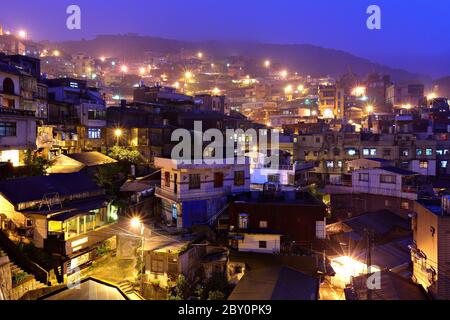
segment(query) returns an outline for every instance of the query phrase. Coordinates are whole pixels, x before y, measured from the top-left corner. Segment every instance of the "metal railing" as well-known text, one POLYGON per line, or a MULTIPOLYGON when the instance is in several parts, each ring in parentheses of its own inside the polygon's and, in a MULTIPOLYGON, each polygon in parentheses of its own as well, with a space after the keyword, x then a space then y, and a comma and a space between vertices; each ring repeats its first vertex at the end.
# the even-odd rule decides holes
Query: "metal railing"
POLYGON ((156 187, 155 191, 155 195, 160 197, 169 199, 174 201, 189 200, 198 199, 202 199, 210 197, 215 197, 224 196, 230 194, 232 190, 228 187, 221 188, 216 190, 192 190, 182 191, 178 190, 177 194, 172 190, 168 190, 160 187, 156 187))
POLYGON ((31 117, 35 117, 35 111, 25 110, 11 108, 3 107, 0 106, 0 115, 9 115, 18 116, 31 117))

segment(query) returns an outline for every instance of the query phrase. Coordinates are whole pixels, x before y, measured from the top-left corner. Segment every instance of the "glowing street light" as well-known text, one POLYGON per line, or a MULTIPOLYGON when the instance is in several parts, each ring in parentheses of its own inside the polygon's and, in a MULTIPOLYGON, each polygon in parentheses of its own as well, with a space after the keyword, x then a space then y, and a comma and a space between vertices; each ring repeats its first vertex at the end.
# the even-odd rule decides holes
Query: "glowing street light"
POLYGON ((126 73, 128 72, 128 67, 126 65, 122 65, 121 68, 121 72, 126 73))
POLYGON ((280 72, 280 76, 283 78, 287 78, 288 74, 288 71, 287 70, 283 70, 280 72))
POLYGON ((411 104, 404 104, 406 105, 402 105, 401 108, 403 109, 410 110, 412 108, 411 104))
POLYGON ((285 90, 285 94, 291 94, 293 91, 293 86, 291 85, 287 85, 289 86, 285 87, 284 92, 285 90))
POLYGON ((106 60, 107 59, 103 56, 101 57, 100 58, 101 62, 105 62, 106 60))
POLYGON ((184 75, 185 80, 189 80, 193 78, 193 73, 190 71, 186 71, 184 75))
POLYGON ((202 52, 198 52, 197 55, 198 58, 201 59, 203 58, 203 53, 202 52))
POLYGON ((54 50, 53 52, 53 56, 58 57, 60 56, 60 51, 58 50, 54 50))
POLYGON ((375 108, 371 105, 368 105, 366 108, 366 112, 370 114, 371 113, 373 113, 374 109, 375 108))
POLYGON ((20 30, 17 35, 19 35, 17 36, 21 39, 26 39, 27 37, 27 32, 24 30, 20 30))
POLYGON ((264 66, 267 68, 269 68, 271 65, 271 61, 269 60, 267 60, 264 62, 264 66))
POLYGON ((122 129, 118 128, 114 131, 114 134, 116 138, 116 145, 119 145, 119 141, 123 134, 123 133, 122 129))
POLYGON ((216 95, 217 96, 221 94, 221 90, 219 88, 215 87, 212 91, 213 95, 216 95))
POLYGON ((146 68, 144 67, 140 67, 139 70, 139 72, 141 76, 145 74, 146 72, 146 68))
POLYGON ((430 101, 436 99, 436 97, 437 97, 435 93, 429 93, 431 94, 427 95, 427 100, 430 101))
POLYGON ((304 85, 299 85, 297 88, 297 89, 300 93, 304 91, 305 87, 304 89, 304 85))

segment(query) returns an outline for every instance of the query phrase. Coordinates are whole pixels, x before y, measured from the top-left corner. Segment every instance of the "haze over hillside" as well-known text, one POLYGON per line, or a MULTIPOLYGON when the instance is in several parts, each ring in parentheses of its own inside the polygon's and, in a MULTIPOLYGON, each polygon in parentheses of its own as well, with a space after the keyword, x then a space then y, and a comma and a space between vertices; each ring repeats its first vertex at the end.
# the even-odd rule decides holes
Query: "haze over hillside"
POLYGON ((70 41, 58 43, 59 47, 70 52, 85 52, 93 56, 108 55, 133 60, 142 57, 143 52, 150 51, 171 54, 178 53, 181 49, 201 50, 218 59, 233 56, 243 56, 260 61, 268 58, 298 72, 315 76, 322 76, 326 75, 337 76, 344 74, 350 69, 357 75, 362 76, 374 71, 390 74, 394 81, 420 80, 427 84, 431 84, 431 79, 428 75, 416 74, 400 69, 375 63, 369 60, 342 51, 304 44, 294 45, 266 44, 261 43, 216 41, 198 42, 189 42, 129 34, 127 35, 101 35, 92 40, 70 41))

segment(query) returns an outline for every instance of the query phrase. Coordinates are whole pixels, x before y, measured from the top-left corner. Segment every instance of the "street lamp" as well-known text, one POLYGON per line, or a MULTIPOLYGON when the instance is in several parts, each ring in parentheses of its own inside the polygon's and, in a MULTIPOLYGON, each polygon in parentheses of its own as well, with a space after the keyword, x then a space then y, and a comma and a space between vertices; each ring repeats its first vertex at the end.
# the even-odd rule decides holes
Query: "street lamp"
POLYGON ((264 62, 264 66, 267 68, 269 68, 271 65, 271 61, 269 60, 267 60, 264 62))
POLYGON ((18 33, 18 37, 21 39, 26 39, 27 37, 27 32, 24 30, 20 30, 18 33))
POLYGON ((114 134, 116 138, 116 143, 117 147, 119 145, 119 141, 121 137, 123 134, 123 133, 122 129, 116 129, 114 132, 114 134))
POLYGON ((374 109, 375 108, 371 105, 368 105, 366 108, 366 112, 369 114, 373 113, 374 109))
POLYGON ((131 219, 130 224, 133 229, 140 229, 141 245, 141 275, 140 280, 141 292, 143 295, 144 291, 144 284, 145 264, 144 260, 145 242, 145 226, 141 219, 139 217, 135 217, 131 219))

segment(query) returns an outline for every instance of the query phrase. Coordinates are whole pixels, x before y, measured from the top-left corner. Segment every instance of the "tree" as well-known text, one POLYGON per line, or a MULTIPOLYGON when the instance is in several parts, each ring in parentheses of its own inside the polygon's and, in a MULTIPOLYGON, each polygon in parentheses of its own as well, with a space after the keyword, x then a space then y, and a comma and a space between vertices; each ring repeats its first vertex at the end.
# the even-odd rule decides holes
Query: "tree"
POLYGON ((26 154, 25 163, 27 167, 27 175, 30 176, 34 176, 45 175, 48 168, 51 166, 52 162, 40 156, 38 156, 33 152, 29 149, 26 154))
POLYGON ((128 164, 137 164, 139 163, 141 158, 141 154, 136 150, 131 150, 119 146, 115 146, 110 149, 109 154, 110 157, 120 162, 128 164))
POLYGON ((225 300, 225 294, 220 291, 211 291, 208 296, 208 300, 225 300))
POLYGON ((184 275, 180 275, 176 281, 176 285, 172 293, 169 294, 169 300, 184 300, 188 299, 191 295, 192 291, 191 287, 184 275))

